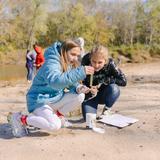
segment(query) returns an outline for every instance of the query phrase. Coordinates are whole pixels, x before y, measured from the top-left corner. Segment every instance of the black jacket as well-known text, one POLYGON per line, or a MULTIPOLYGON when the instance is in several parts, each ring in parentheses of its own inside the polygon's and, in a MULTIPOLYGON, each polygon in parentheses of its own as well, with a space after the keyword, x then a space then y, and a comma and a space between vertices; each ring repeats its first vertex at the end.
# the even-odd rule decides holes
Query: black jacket
MULTIPOLYGON (((101 84, 110 84, 114 83, 118 85, 119 86, 126 86, 127 82, 126 78, 125 76, 119 68, 118 68, 113 60, 113 59, 110 58, 108 64, 107 64, 99 71, 94 73, 93 78, 93 86, 95 86, 101 84)), ((90 54, 86 54, 83 58, 81 63, 83 66, 88 65, 90 65, 90 54)), ((90 75, 86 75, 88 76, 83 80, 83 84, 87 86, 87 87, 91 87, 89 86, 90 84, 90 75)))

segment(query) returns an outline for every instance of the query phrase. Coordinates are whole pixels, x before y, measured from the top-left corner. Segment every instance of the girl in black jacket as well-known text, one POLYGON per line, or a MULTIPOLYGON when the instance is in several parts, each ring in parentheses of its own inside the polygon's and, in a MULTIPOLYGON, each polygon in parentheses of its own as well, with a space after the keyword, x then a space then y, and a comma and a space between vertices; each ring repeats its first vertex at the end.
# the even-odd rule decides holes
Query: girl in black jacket
POLYGON ((81 88, 85 94, 85 100, 82 104, 82 111, 84 119, 86 119, 86 114, 89 113, 97 113, 97 110, 98 104, 105 104, 102 114, 108 114, 110 109, 116 101, 120 95, 120 91, 119 86, 126 86, 127 81, 125 76, 122 72, 116 65, 113 59, 109 58, 108 51, 108 49, 102 46, 96 46, 96 47, 92 49, 91 53, 86 54, 83 58, 82 61, 82 65, 90 65, 95 68, 93 69, 95 70, 94 75, 90 76, 89 74, 84 80, 82 85, 86 85, 81 88))

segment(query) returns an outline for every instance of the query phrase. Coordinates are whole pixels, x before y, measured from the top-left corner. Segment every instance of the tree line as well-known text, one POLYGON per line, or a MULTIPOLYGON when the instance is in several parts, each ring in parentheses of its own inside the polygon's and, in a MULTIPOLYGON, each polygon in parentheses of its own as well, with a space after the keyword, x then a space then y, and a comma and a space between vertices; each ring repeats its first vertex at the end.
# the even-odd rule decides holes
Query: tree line
POLYGON ((70 38, 83 37, 85 41, 86 50, 90 50, 92 46, 99 43, 110 48, 113 56, 122 55, 130 59, 134 59, 135 56, 139 54, 148 54, 152 56, 160 55, 160 30, 159 32, 160 24, 160 0, 72 0, 68 1, 62 0, 26 0, 28 1, 20 0, 16 0, 12 1, 8 0, 0 0, 0 50, 1 54, 7 51, 18 49, 30 49, 33 43, 37 42, 45 48, 57 40, 63 40, 70 38))

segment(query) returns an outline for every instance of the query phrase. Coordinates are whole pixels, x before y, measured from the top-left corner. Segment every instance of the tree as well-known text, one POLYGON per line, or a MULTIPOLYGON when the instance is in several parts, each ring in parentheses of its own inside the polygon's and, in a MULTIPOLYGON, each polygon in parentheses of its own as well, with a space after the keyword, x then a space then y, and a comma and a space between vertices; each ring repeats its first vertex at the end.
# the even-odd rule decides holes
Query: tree
POLYGON ((41 41, 41 43, 45 43, 44 42, 43 38, 46 37, 45 41, 49 44, 48 45, 54 41, 59 40, 64 40, 67 38, 76 38, 80 36, 84 38, 86 42, 87 43, 85 43, 88 48, 88 49, 96 43, 100 43, 105 45, 110 41, 108 40, 113 39, 113 34, 111 33, 111 29, 109 28, 104 16, 103 13, 97 13, 93 15, 87 15, 84 6, 80 3, 75 4, 77 5, 70 4, 67 9, 66 8, 64 12, 59 11, 51 13, 49 17, 48 20, 47 27, 47 31, 46 35, 42 34, 37 35, 38 38, 39 36, 39 41, 41 41), (53 17, 52 20, 50 17, 53 17))
MULTIPOLYGON (((64 40, 68 38, 78 38, 76 37, 81 36, 88 41, 85 42, 89 45, 91 44, 89 43, 93 43, 94 38, 92 35, 92 34, 95 29, 96 23, 95 25, 94 17, 90 16, 86 16, 84 10, 83 5, 79 4, 74 5, 76 6, 71 6, 64 12, 59 11, 55 13, 50 14, 50 16, 49 17, 55 17, 51 19, 49 18, 48 17, 48 22, 47 25, 48 29, 46 34, 46 38, 49 43, 51 43, 56 40, 64 40)), ((42 39, 40 40, 40 39, 38 40, 43 41, 42 39)), ((43 37, 42 35, 41 37, 43 37)))

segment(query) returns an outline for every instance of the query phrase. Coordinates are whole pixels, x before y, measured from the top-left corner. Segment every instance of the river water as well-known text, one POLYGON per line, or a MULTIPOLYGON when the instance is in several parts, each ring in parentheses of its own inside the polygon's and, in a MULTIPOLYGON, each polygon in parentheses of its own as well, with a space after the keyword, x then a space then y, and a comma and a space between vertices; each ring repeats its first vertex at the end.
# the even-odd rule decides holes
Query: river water
POLYGON ((26 71, 25 65, 0 65, 0 81, 14 81, 24 79, 26 78, 27 69, 26 71))

